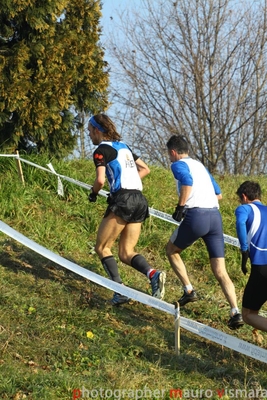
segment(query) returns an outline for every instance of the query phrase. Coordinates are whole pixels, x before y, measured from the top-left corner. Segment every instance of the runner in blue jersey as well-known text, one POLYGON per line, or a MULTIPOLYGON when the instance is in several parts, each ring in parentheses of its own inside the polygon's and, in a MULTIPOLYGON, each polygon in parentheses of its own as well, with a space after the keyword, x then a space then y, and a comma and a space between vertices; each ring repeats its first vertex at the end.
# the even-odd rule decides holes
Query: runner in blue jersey
MULTIPOLYGON (((95 249, 107 274, 115 282, 122 283, 117 263, 111 251, 112 246, 119 236, 119 243, 118 256, 121 261, 142 273, 150 279, 152 290, 152 296, 162 299, 164 295, 165 273, 151 267, 143 256, 134 250, 141 232, 141 224, 149 215, 147 200, 142 193, 142 180, 150 171, 147 165, 138 157, 129 148, 121 139, 112 120, 106 114, 97 114, 90 118, 88 128, 90 137, 94 145, 98 146, 93 155, 96 171, 96 177, 89 198, 89 202, 95 202, 98 193, 104 185, 106 176, 108 181, 110 189, 107 209, 98 230, 95 249)), ((117 305, 126 303, 131 299, 115 292, 110 304, 117 305)))
POLYGON ((251 181, 245 181, 239 187, 237 192, 241 205, 237 207, 235 211, 236 221, 236 228, 242 255, 242 262, 241 266, 244 274, 247 274, 246 262, 249 257, 251 264, 251 270, 249 278, 243 294, 242 307, 242 314, 244 322, 256 328, 267 332, 267 318, 259 315, 259 311, 263 305, 267 300, 267 206, 261 203, 261 187, 257 182, 251 181))
POLYGON ((190 302, 197 301, 198 297, 189 279, 186 268, 180 255, 186 248, 190 246, 198 239, 202 238, 208 250, 212 272, 219 283, 226 298, 231 308, 228 323, 229 329, 236 329, 243 325, 242 315, 239 311, 237 304, 235 290, 234 286, 225 268, 224 247, 222 220, 219 210, 218 200, 222 198, 220 188, 215 180, 202 163, 189 157, 189 146, 185 138, 181 135, 173 135, 167 143, 168 153, 172 164, 171 169, 176 181, 179 202, 173 214, 173 218, 180 223, 179 227, 175 230, 168 243, 166 249, 167 256, 174 271, 180 280, 183 286, 184 292, 182 296, 178 301, 181 307, 190 302))

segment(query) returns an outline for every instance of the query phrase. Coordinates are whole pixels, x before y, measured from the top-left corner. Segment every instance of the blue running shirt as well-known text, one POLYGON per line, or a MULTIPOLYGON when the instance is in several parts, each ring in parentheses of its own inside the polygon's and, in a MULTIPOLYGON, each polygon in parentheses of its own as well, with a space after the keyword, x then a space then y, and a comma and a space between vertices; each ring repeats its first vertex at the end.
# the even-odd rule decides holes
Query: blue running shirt
POLYGON ((267 207, 257 200, 253 202, 248 204, 243 204, 237 207, 235 211, 236 221, 236 230, 240 245, 242 251, 249 250, 251 264, 256 265, 267 265, 267 207))
POLYGON ((114 193, 121 189, 139 190, 142 191, 142 182, 137 169, 135 161, 137 158, 126 144, 120 141, 119 142, 107 141, 102 141, 94 153, 95 166, 106 166, 106 174, 109 184, 111 193, 114 193))
POLYGON ((193 208, 197 207, 202 208, 219 208, 218 200, 219 199, 215 196, 221 193, 220 187, 212 176, 202 163, 189 157, 186 157, 172 163, 171 169, 176 180, 177 191, 179 196, 181 186, 192 186, 192 190, 190 195, 186 202, 186 208, 193 208))

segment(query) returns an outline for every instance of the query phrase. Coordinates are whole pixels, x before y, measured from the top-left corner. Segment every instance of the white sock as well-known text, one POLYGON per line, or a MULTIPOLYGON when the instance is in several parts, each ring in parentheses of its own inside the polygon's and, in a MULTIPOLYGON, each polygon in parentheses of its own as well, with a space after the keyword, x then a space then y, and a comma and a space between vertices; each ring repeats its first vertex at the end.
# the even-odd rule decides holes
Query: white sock
POLYGON ((240 312, 238 308, 232 308, 230 314, 231 317, 239 313, 240 313, 240 312))
POLYGON ((184 291, 185 289, 186 293, 190 293, 193 289, 192 285, 190 284, 185 286, 184 287, 184 291))

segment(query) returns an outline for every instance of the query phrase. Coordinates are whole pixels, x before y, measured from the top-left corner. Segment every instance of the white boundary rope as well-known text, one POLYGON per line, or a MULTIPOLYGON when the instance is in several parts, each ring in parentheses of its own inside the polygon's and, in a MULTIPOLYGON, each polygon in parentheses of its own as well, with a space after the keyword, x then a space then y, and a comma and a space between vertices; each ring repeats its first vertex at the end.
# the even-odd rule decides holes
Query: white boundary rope
MULTIPOLYGON (((178 320, 181 327, 203 338, 204 338, 262 362, 267 363, 267 350, 264 349, 240 339, 193 320, 181 317, 178 309, 175 310, 175 306, 171 304, 123 285, 119 284, 86 269, 54 253, 21 234, 0 220, 0 231, 46 258, 79 275, 99 285, 111 290, 118 292, 139 302, 165 312, 174 316, 177 330, 179 327, 178 320)), ((180 346, 179 336, 177 336, 177 354, 180 346)))
MULTIPOLYGON (((267 350, 200 323, 180 316, 180 311, 173 305, 133 289, 117 283, 107 278, 103 277, 77 265, 52 252, 44 247, 31 240, 7 225, 0 220, 0 231, 17 241, 43 256, 71 271, 89 280, 106 288, 120 293, 135 300, 164 312, 171 314, 175 317, 175 321, 176 329, 180 329, 180 326, 185 329, 204 338, 262 362, 267 363, 267 350)), ((90 190, 92 186, 60 174, 57 174, 51 164, 48 165, 50 169, 45 168, 29 161, 21 158, 17 155, 4 155, 0 154, 0 156, 7 157, 13 157, 28 164, 58 176, 58 183, 61 178, 86 189, 90 190)), ((174 224, 179 225, 169 214, 150 208, 150 214, 158 218, 174 224)), ((228 235, 224 235, 225 242, 233 245, 239 247, 239 240, 228 235)), ((180 350, 180 332, 177 332, 176 343, 176 350, 178 354, 180 350)), ((102 190, 98 193, 106 197, 109 193, 102 190)))
MULTIPOLYGON (((48 167, 53 169, 51 169, 45 168, 39 165, 22 158, 21 158, 17 155, 8 155, 0 154, 0 157, 12 157, 20 160, 21 161, 47 172, 51 173, 55 175, 59 178, 66 180, 72 183, 82 187, 88 190, 91 190, 92 186, 85 183, 63 175, 56 173, 51 163, 47 165, 50 166, 48 167)), ((149 208, 149 214, 162 220, 178 225, 180 224, 172 218, 171 215, 152 208, 149 208)), ((240 247, 239 241, 238 239, 228 235, 224 234, 224 239, 225 243, 227 243, 237 247, 240 247)), ((109 192, 100 189, 99 194, 105 197, 107 197, 107 196, 109 192)))

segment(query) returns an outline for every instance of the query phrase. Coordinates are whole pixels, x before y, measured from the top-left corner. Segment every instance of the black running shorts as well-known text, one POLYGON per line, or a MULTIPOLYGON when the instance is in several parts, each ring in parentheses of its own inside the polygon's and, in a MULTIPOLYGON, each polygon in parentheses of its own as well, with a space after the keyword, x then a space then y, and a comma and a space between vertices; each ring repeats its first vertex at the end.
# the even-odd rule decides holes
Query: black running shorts
POLYGON ((118 216, 125 221, 135 223, 143 222, 149 215, 148 203, 141 191, 137 190, 132 190, 122 189, 114 194, 108 196, 108 207, 103 218, 107 217, 111 210, 116 216, 118 216))
POLYGON ((258 311, 267 300, 267 265, 251 265, 251 273, 245 288, 242 301, 242 307, 253 310, 258 311))

